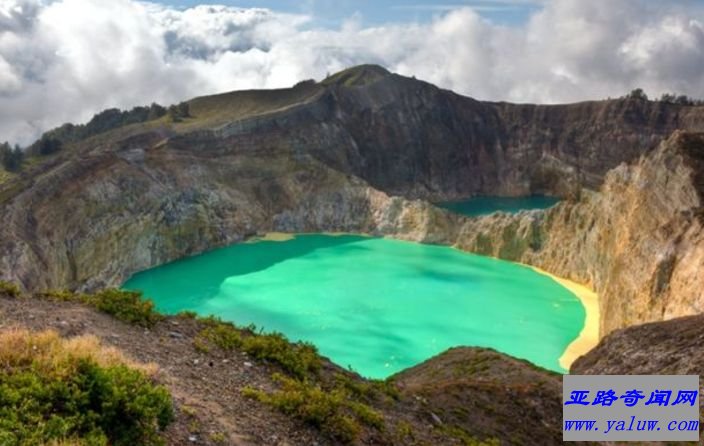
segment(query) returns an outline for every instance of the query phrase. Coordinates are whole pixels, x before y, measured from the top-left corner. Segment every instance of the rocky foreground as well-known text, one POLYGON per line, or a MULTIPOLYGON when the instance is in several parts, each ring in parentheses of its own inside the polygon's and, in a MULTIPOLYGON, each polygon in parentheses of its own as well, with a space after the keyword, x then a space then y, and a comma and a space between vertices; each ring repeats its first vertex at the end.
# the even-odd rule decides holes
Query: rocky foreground
MULTIPOLYGON (((95 334, 104 344, 116 347, 135 360, 156 365, 158 382, 166 385, 174 399, 176 418, 163 435, 168 445, 336 445, 342 443, 380 445, 561 445, 562 395, 560 375, 494 351, 480 348, 455 348, 392 377, 385 383, 367 381, 325 360, 318 376, 307 378, 323 388, 333 381, 343 381, 347 389, 358 389, 350 396, 381 415, 381 421, 362 425, 362 430, 352 441, 343 441, 322 424, 284 413, 247 395, 246 388, 270 391, 281 387, 275 374, 288 374, 276 362, 256 359, 239 349, 204 349, 199 343, 205 323, 190 317, 167 317, 148 328, 126 323, 81 304, 26 296, 18 298, 0 292, 0 331, 22 328, 34 330, 52 329, 65 337, 95 334)), ((704 349, 704 316, 693 316, 616 331, 603 339, 597 348, 574 363, 571 374, 704 374, 701 353, 704 349)))
MULTIPOLYGON (((99 337, 104 343, 118 348, 137 361, 156 364, 159 369, 158 380, 168 387, 176 402, 176 420, 164 435, 168 444, 237 445, 336 445, 344 442, 321 425, 282 413, 249 397, 242 391, 246 388, 270 390, 281 386, 274 378, 275 373, 288 373, 274 362, 258 360, 238 349, 226 350, 215 348, 204 351, 198 340, 204 323, 189 317, 168 317, 148 329, 126 323, 77 303, 25 297, 19 298, 0 295, 0 331, 20 327, 35 330, 52 329, 67 337, 89 334, 99 337)), ((359 400, 382 415, 382 424, 362 425, 363 430, 352 444, 400 445, 533 444, 537 441, 545 445, 561 443, 561 380, 559 375, 493 351, 479 348, 456 348, 393 377, 381 393, 366 389, 359 400)), ((367 389, 369 382, 325 360, 319 376, 307 378, 322 383, 343 378, 350 388, 367 389)))

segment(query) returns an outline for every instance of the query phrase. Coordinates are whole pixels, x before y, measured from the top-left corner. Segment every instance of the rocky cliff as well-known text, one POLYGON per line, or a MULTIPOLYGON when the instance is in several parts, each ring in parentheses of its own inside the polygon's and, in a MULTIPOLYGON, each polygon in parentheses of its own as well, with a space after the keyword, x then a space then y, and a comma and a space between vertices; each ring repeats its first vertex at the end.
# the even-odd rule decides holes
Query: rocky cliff
MULTIPOLYGON (((704 230, 703 226, 704 204, 704 135, 677 132, 657 149, 631 165, 624 164, 610 171, 598 192, 584 191, 578 200, 564 202, 547 211, 523 212, 514 216, 500 214, 461 223, 454 236, 456 244, 463 249, 535 265, 558 275, 591 285, 600 296, 601 333, 605 334, 615 329, 645 322, 701 313, 704 309, 704 230)), ((442 223, 438 232, 445 232, 442 223)))
POLYGON ((570 371, 576 374, 664 374, 700 375, 704 374, 704 358, 701 353, 704 349, 704 316, 698 315, 673 319, 669 321, 649 323, 618 330, 604 338, 596 348, 576 361, 570 371))
POLYGON ((383 233, 406 239, 456 245, 460 249, 533 265, 560 276, 590 285, 600 294, 601 335, 616 329, 642 323, 704 312, 704 200, 704 134, 676 132, 656 149, 631 164, 623 164, 610 171, 598 191, 582 190, 578 198, 567 200, 546 211, 526 211, 513 215, 499 213, 480 218, 464 218, 441 211, 423 201, 409 201, 398 198, 378 197, 383 203, 375 204, 376 227, 383 233))
POLYGON ((69 288, 87 289, 118 285, 136 271, 239 240, 263 231, 352 231, 456 245, 460 248, 536 265, 556 274, 591 284, 602 296, 603 332, 629 324, 700 311, 701 219, 693 218, 701 202, 701 182, 694 164, 700 153, 698 137, 680 134, 660 149, 639 160, 675 129, 704 130, 704 108, 628 99, 555 106, 518 105, 480 102, 368 65, 343 72, 320 83, 305 83, 287 90, 238 92, 191 100, 191 118, 175 124, 164 120, 128 126, 73 144, 0 185, 0 278, 17 281, 26 289, 69 288), (550 211, 469 219, 443 212, 424 200, 468 197, 476 194, 515 195, 543 192, 572 198, 550 211), (636 161, 635 165, 606 172, 622 163, 636 161))

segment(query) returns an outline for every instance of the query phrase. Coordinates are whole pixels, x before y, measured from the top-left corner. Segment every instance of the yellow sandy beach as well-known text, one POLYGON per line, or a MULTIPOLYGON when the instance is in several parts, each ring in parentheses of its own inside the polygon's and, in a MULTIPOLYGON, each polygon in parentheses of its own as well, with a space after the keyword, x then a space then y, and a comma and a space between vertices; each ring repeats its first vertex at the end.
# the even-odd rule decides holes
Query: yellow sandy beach
MULTIPOLYGON (((261 236, 254 237, 246 241, 248 242, 261 241, 286 241, 290 240, 294 238, 298 235, 304 235, 307 233, 295 233, 273 232, 268 232, 261 236)), ((320 233, 312 233, 310 234, 333 236, 353 235, 367 237, 367 234, 359 233, 333 232, 322 232, 320 233)))
POLYGON ((585 309, 586 317, 583 329, 575 340, 569 344, 563 354, 559 359, 560 366, 567 370, 578 357, 586 353, 597 345, 599 340, 599 323, 600 315, 598 297, 596 293, 587 287, 566 279, 555 276, 545 271, 533 266, 527 265, 537 272, 551 278, 570 291, 578 297, 585 309))

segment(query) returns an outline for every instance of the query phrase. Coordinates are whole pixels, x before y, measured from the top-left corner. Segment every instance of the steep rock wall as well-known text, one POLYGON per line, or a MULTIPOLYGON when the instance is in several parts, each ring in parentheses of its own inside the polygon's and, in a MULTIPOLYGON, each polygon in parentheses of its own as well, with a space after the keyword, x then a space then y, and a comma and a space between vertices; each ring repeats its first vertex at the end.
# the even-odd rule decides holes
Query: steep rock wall
POLYGON ((476 219, 463 219, 443 213, 419 203, 406 203, 390 229, 380 224, 379 229, 403 238, 437 241, 454 244, 461 249, 534 265, 558 275, 590 285, 600 294, 601 335, 626 326, 704 312, 704 181, 704 135, 677 132, 657 149, 631 165, 622 165, 609 172, 599 192, 584 191, 578 200, 563 202, 547 211, 525 211, 515 215, 498 214, 476 219))

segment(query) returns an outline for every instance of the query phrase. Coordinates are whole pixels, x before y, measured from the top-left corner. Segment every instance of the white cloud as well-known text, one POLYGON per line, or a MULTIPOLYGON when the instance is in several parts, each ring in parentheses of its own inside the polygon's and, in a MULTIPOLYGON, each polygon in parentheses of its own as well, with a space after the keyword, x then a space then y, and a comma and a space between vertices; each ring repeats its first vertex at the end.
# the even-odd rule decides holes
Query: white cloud
POLYGON ((269 88, 287 86, 305 78, 321 78, 326 74, 358 63, 378 63, 403 74, 414 76, 480 99, 528 102, 563 102, 620 95, 639 85, 652 95, 672 91, 704 97, 704 12, 692 1, 653 2, 648 0, 499 0, 449 1, 445 12, 427 24, 412 23, 365 27, 359 17, 352 17, 337 29, 315 28, 313 17, 279 13, 265 9, 243 9, 220 6, 203 6, 182 10, 131 0, 0 0, 0 140, 28 142, 41 131, 67 121, 83 121, 101 109, 114 106, 125 108, 151 102, 170 103, 198 95, 245 88, 269 88), (477 14, 480 8, 509 8, 542 4, 524 25, 512 28, 493 24, 477 14), (455 8, 453 3, 470 5, 455 8))

